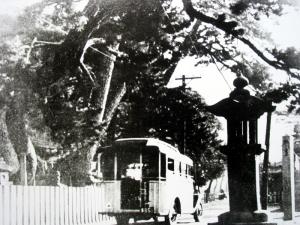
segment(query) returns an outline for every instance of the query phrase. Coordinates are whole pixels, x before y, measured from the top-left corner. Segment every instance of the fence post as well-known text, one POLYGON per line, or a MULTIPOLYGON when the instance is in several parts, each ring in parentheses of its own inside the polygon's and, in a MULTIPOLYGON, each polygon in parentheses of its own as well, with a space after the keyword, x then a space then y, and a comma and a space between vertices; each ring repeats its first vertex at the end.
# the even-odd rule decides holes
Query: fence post
POLYGON ((26 153, 21 153, 20 156, 20 174, 21 184, 26 186, 27 184, 27 168, 26 153))

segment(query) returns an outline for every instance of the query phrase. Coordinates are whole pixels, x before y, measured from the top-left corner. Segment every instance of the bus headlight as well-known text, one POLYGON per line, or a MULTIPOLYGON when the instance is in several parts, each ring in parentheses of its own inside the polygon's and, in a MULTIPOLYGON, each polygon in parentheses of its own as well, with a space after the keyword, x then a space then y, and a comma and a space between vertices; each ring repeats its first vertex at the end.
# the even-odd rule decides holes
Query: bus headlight
POLYGON ((107 202, 106 208, 111 209, 112 207, 110 201, 108 204, 107 202))

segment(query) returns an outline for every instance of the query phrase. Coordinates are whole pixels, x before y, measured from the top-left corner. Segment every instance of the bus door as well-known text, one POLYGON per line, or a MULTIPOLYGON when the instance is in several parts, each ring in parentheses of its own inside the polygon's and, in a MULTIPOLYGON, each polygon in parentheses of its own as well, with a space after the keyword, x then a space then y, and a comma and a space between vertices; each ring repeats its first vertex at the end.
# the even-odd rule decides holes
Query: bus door
POLYGON ((150 194, 150 189, 154 192, 157 192, 156 191, 150 188, 150 180, 151 181, 157 181, 158 183, 159 177, 159 155, 158 148, 149 146, 148 146, 143 150, 142 155, 142 172, 141 193, 141 208, 149 209, 150 205, 150 202, 154 200, 149 198, 151 194, 152 196, 156 193, 151 193, 150 194))
POLYGON ((142 178, 141 152, 136 148, 132 149, 132 148, 126 149, 128 148, 123 148, 117 151, 117 180, 121 180, 121 209, 140 209, 140 189, 142 178))

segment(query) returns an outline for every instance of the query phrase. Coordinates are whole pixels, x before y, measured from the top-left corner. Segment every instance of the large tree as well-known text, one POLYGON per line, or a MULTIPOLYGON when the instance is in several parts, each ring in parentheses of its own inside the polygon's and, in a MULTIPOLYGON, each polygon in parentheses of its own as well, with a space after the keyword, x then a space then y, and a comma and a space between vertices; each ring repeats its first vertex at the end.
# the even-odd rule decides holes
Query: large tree
MULTIPOLYGON (((281 50, 273 48, 265 49, 258 44, 263 37, 256 23, 260 17, 280 13, 282 9, 290 1, 268 1, 264 0, 246 1, 198 1, 184 0, 180 1, 152 0, 147 1, 127 0, 90 0, 82 7, 84 1, 66 0, 61 1, 45 0, 29 8, 21 19, 21 27, 18 38, 13 43, 19 47, 12 55, 19 60, 0 60, 6 67, 2 72, 4 78, 8 78, 13 89, 16 83, 21 84, 18 92, 7 91, 5 95, 13 97, 11 103, 16 102, 31 93, 42 113, 45 123, 51 130, 53 138, 71 153, 71 157, 81 160, 84 177, 90 170, 91 156, 103 139, 114 112, 126 90, 125 82, 139 82, 135 78, 141 75, 159 76, 166 84, 179 60, 186 56, 195 56, 202 63, 216 63, 237 73, 242 73, 248 69, 247 77, 253 77, 257 71, 251 69, 251 65, 261 63, 285 71, 294 78, 299 79, 299 53, 293 49, 281 50), (237 42, 243 43, 252 50, 257 59, 242 56, 237 42), (12 92, 20 94, 11 96, 12 92)), ((25 121, 28 110, 26 97, 21 105, 26 108, 14 114, 20 119, 14 121, 25 121)), ((288 96, 284 90, 279 90, 280 97, 288 96)), ((278 97, 278 93, 273 92, 268 97, 278 97)))

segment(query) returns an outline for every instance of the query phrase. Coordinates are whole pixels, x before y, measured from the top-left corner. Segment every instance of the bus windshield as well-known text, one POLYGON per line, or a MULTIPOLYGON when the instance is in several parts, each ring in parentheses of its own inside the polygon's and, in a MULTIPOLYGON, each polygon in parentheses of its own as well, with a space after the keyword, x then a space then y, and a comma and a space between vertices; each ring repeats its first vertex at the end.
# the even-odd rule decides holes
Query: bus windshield
POLYGON ((118 151, 108 151, 103 153, 101 157, 101 169, 102 175, 104 180, 114 180, 114 168, 115 170, 114 161, 115 154, 117 158, 117 170, 116 175, 117 180, 124 179, 132 179, 140 181, 144 178, 157 178, 159 174, 158 172, 159 158, 159 152, 157 148, 149 146, 141 147, 139 145, 139 148, 130 146, 123 146, 116 149, 118 151))
POLYGON ((140 154, 137 150, 131 151, 126 151, 126 149, 123 149, 117 152, 117 178, 118 180, 126 178, 130 178, 136 180, 141 180, 142 176, 141 169, 142 166, 140 162, 140 154))

